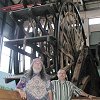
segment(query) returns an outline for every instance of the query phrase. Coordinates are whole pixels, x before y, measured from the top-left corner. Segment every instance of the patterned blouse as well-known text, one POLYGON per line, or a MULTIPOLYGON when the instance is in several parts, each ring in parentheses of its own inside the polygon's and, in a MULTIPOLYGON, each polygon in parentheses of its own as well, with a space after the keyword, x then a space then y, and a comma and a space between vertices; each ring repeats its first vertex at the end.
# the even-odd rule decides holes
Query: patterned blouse
POLYGON ((62 84, 60 80, 55 80, 50 83, 52 83, 52 87, 53 91, 52 89, 53 93, 53 100, 71 100, 72 94, 78 95, 81 94, 82 90, 77 87, 72 83, 70 81, 66 81, 63 83, 62 84))
POLYGON ((27 77, 27 75, 25 75, 22 77, 17 85, 17 88, 22 89, 26 92, 27 100, 48 100, 48 91, 51 90, 51 85, 50 80, 45 80, 45 81, 40 78, 40 75, 34 74, 32 78, 31 77, 31 81, 30 78, 27 77))

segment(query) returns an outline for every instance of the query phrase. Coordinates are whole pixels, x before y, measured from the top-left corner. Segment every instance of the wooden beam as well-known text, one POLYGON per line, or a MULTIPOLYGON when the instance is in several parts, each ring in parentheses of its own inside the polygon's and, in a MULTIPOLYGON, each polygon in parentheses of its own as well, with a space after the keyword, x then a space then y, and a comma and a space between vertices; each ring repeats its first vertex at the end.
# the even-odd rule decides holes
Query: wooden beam
POLYGON ((78 3, 77 2, 81 4, 82 6, 83 4, 83 0, 73 0, 74 3, 78 3))
MULTIPOLYGON (((52 35, 44 35, 46 36, 43 36, 39 37, 41 36, 35 37, 30 37, 25 39, 27 42, 27 44, 31 44, 35 42, 40 42, 47 41, 48 38, 56 40, 55 39, 52 35)), ((6 41, 5 42, 5 46, 6 44, 17 45, 22 45, 24 40, 24 38, 20 38, 22 39, 17 39, 6 41)), ((50 41, 50 40, 49 39, 49 41, 50 41)))
MULTIPOLYGON (((83 97, 79 97, 75 98, 72 98, 72 100, 90 100, 89 98, 83 97)), ((96 97, 91 100, 99 100, 100 100, 100 97, 96 97)))
POLYGON ((82 52, 80 53, 75 67, 74 72, 72 79, 72 82, 77 81, 78 81, 79 76, 82 65, 83 64, 88 52, 88 48, 84 48, 80 51, 82 52))
MULTIPOLYGON (((0 100, 24 100, 22 99, 21 98, 18 92, 9 90, 4 90, 0 89, 0 100)), ((89 98, 83 97, 80 97, 76 98, 71 99, 73 100, 91 100, 89 98)), ((100 97, 96 97, 94 98, 92 99, 94 100, 100 100, 100 97)))
POLYGON ((84 90, 86 86, 90 79, 90 76, 89 75, 85 77, 82 79, 82 85, 79 87, 83 90, 84 90))
MULTIPOLYGON (((39 37, 41 36, 36 37, 32 37, 26 38, 27 44, 32 44, 34 42, 40 42, 47 41, 47 38, 50 37, 50 38, 54 36, 48 35, 44 36, 39 37)), ((23 44, 24 38, 20 38, 22 39, 15 39, 13 40, 5 41, 5 46, 6 44, 17 45, 15 44, 19 45, 17 44, 22 45, 23 44)))
POLYGON ((5 90, 0 89, 0 100, 24 100, 22 99, 21 98, 18 92, 15 91, 5 90))
POLYGON ((29 53, 24 50, 21 49, 17 47, 12 45, 7 44, 4 46, 8 46, 6 47, 10 48, 15 51, 27 56, 31 58, 32 58, 32 54, 29 53))

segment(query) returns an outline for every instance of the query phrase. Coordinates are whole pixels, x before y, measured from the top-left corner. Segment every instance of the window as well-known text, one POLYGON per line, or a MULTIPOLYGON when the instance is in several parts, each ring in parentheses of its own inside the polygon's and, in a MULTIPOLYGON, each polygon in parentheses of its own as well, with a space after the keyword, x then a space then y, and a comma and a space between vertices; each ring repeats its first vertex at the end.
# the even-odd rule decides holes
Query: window
POLYGON ((1 57, 1 64, 0 71, 5 72, 7 72, 8 74, 9 67, 10 53, 10 49, 5 46, 4 45, 4 41, 7 41, 8 39, 4 37, 3 40, 2 52, 1 57))
MULTIPOLYGON (((3 40, 2 52, 1 57, 1 64, 0 71, 8 73, 9 69, 9 61, 11 57, 10 54, 11 49, 7 48, 9 47, 4 46, 4 41, 8 41, 8 39, 4 37, 3 40)), ((28 70, 30 67, 30 57, 26 56, 25 57, 25 70, 28 70)), ((23 55, 21 54, 19 54, 20 58, 19 60, 20 62, 20 72, 23 72, 23 55)), ((27 46, 26 47, 25 51, 29 53, 31 53, 31 47, 27 46)), ((12 58, 12 60, 13 60, 13 59, 12 58)), ((13 67, 12 66, 12 68, 13 68, 13 67)), ((13 69, 12 70, 13 72, 13 69)))
POLYGON ((100 18, 91 18, 93 19, 89 19, 89 25, 100 24, 100 18))
MULTIPOLYGON (((30 59, 31 61, 30 57, 26 56, 25 57, 25 70, 31 69, 30 68, 30 59)), ((23 72, 23 62, 24 64, 23 59, 23 55, 21 54, 19 54, 20 58, 20 62, 19 65, 20 63, 19 67, 19 69, 20 67, 19 72, 23 72)), ((29 53, 31 53, 31 47, 27 46, 26 47, 25 51, 29 53)))
MULTIPOLYGON (((30 57, 26 56, 25 57, 25 70, 29 69, 30 67, 30 57)), ((26 47, 25 51, 29 53, 31 53, 31 47, 27 46, 26 47)))

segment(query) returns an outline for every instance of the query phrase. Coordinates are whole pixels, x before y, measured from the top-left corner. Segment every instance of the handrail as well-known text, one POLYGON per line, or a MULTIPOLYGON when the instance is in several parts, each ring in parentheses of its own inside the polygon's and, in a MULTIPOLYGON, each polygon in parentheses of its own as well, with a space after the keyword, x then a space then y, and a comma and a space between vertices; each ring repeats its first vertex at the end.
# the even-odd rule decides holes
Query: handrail
MULTIPOLYGON (((5 90, 0 89, 0 100, 24 100, 22 99, 21 98, 18 92, 17 91, 5 90)), ((91 100, 89 98, 83 97, 74 97, 76 98, 72 98, 72 100, 91 100)), ((92 99, 94 100, 100 100, 100 97, 96 97, 94 98, 92 99)))
MULTIPOLYGON (((89 98, 85 97, 76 97, 71 100, 90 100, 89 98)), ((94 97, 92 100, 100 100, 100 97, 94 97)))

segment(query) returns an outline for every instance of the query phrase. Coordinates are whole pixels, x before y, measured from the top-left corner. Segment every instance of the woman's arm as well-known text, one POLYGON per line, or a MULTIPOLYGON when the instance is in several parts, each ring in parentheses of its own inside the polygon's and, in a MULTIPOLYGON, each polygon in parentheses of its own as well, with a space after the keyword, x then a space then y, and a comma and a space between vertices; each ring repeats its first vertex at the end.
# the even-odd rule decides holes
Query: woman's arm
POLYGON ((48 91, 49 100, 53 100, 53 95, 51 90, 48 91))
POLYGON ((26 84, 25 86, 26 83, 21 80, 20 80, 18 84, 17 85, 17 89, 16 90, 20 95, 22 99, 26 99, 26 94, 24 90, 22 89, 25 88, 26 84))
POLYGON ((49 100, 53 100, 53 96, 52 89, 51 81, 49 79, 47 82, 47 87, 46 87, 48 92, 48 96, 49 100))
POLYGON ((26 99, 26 94, 24 90, 25 86, 26 88, 27 76, 25 74, 20 80, 17 85, 17 87, 16 91, 20 94, 21 98, 26 99))
POLYGON ((22 99, 26 99, 26 94, 23 90, 19 89, 16 89, 16 90, 20 95, 22 99))

